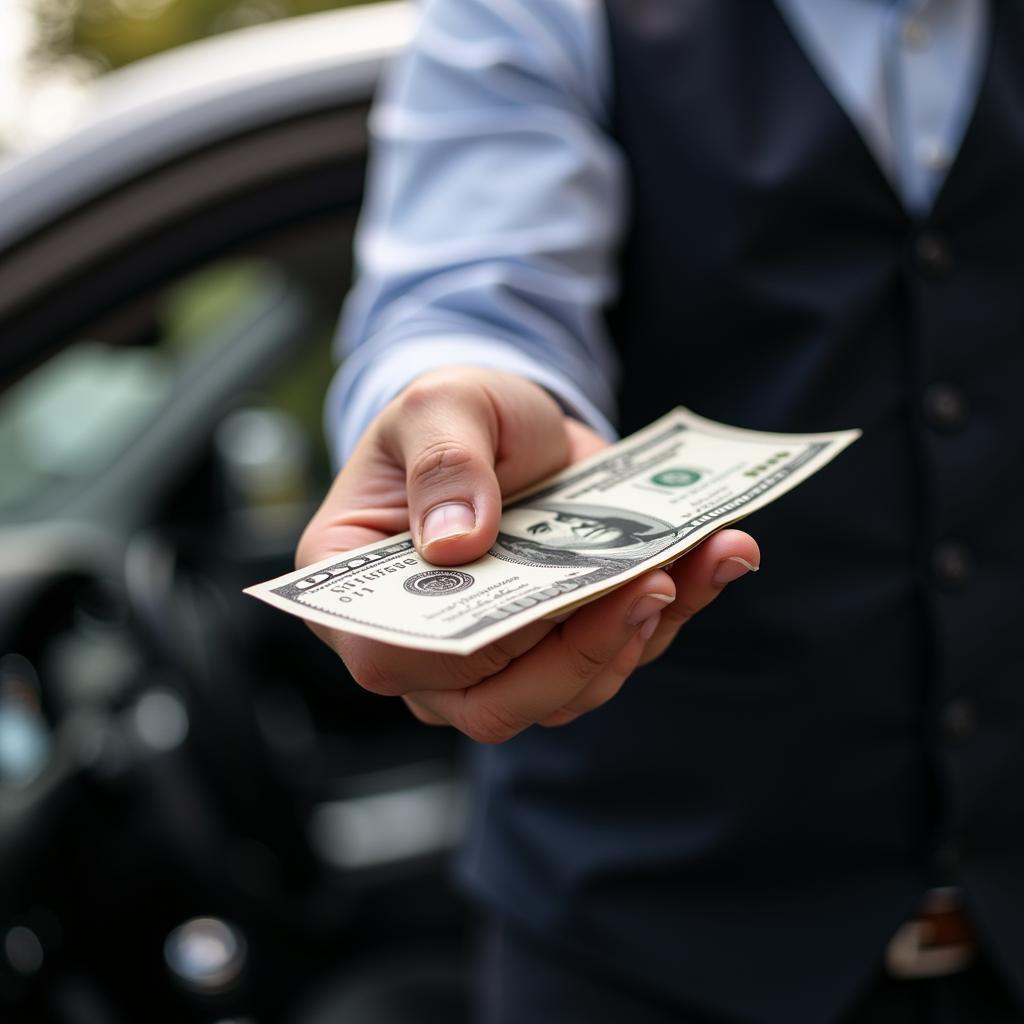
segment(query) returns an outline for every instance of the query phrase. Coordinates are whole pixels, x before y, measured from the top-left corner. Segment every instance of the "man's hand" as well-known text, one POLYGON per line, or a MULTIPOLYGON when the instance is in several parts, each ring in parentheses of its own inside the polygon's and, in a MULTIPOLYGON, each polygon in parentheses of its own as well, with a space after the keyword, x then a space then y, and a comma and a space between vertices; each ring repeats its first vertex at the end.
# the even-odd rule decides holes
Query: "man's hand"
MULTIPOLYGON (((590 429, 567 417, 543 389, 517 376, 496 371, 466 368, 432 372, 411 383, 372 423, 304 533, 296 553, 299 567, 410 529, 420 554, 437 565, 458 565, 487 553, 497 536, 503 494, 511 494, 602 448, 606 443, 590 429)), ((670 571, 654 570, 574 612, 564 622, 538 621, 467 657, 411 651, 313 625, 314 631, 341 656, 356 681, 374 693, 401 696, 419 719, 430 724, 449 724, 481 743, 503 742, 532 724, 563 725, 610 700, 637 666, 663 653, 685 621, 715 598, 727 583, 758 566, 760 555, 755 540, 742 532, 726 529, 679 560, 670 571)))

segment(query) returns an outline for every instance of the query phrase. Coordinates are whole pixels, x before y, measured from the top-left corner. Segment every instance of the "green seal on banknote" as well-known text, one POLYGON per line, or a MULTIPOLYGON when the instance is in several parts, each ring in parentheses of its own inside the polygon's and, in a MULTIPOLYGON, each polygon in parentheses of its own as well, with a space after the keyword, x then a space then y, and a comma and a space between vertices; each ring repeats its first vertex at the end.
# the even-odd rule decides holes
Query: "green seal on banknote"
POLYGON ((650 478, 652 483, 665 487, 687 487, 701 480, 701 473, 692 469, 676 467, 662 471, 650 478))

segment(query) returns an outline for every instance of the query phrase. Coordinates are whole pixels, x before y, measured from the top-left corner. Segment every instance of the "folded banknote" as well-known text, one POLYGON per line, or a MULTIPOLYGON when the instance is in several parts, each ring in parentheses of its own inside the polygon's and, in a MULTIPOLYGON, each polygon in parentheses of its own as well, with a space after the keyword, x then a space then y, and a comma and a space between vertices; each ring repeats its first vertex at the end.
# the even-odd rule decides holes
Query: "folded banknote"
POLYGON ((643 429, 505 502, 497 542, 483 558, 457 567, 434 567, 417 553, 409 532, 333 556, 285 576, 247 588, 245 592, 289 613, 332 628, 397 646, 466 655, 537 619, 556 616, 675 559, 719 529, 771 503, 816 473, 861 435, 857 430, 811 435, 774 434, 741 429, 706 420, 680 407, 643 429))

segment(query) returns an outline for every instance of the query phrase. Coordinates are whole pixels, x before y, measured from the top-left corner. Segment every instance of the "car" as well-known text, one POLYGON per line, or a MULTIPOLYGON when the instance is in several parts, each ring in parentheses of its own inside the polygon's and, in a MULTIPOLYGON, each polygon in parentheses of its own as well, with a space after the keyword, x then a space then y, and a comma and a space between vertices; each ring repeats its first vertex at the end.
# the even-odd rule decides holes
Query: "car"
POLYGON ((330 376, 332 336, 351 271, 351 242, 363 186, 369 101, 383 66, 410 36, 416 12, 408 3, 381 3, 246 29, 142 62, 100 80, 81 123, 65 137, 0 165, 0 885, 0 1016, 33 1023, 214 1021, 392 1024, 466 1019, 473 921, 448 879, 447 864, 466 815, 459 746, 450 732, 419 726, 398 703, 363 692, 303 625, 241 594, 242 587, 291 569, 296 539, 331 477, 319 413, 330 376))

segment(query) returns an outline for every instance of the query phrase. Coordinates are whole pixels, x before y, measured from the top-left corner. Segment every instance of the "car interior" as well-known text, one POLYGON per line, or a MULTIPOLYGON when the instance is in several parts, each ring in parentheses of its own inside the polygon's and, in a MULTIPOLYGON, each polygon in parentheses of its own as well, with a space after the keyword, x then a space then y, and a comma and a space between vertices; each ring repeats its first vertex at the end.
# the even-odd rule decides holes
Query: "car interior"
POLYGON ((456 1024, 467 1015, 473 921, 449 880, 449 855, 460 834, 467 799, 454 735, 422 726, 398 702, 364 693, 304 625, 241 594, 242 587, 292 569, 297 537, 331 478, 320 418, 339 309, 351 271, 351 242, 362 184, 365 104, 353 104, 181 153, 55 219, 4 256, 9 270, 20 270, 19 292, 0 305, 0 822, 0 1015, 5 1021, 64 1024, 204 1021, 299 1024, 456 1024), (327 131, 330 141, 306 149, 296 141, 327 131))

